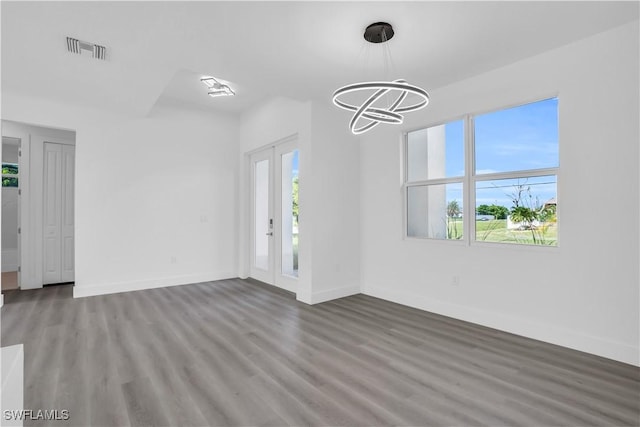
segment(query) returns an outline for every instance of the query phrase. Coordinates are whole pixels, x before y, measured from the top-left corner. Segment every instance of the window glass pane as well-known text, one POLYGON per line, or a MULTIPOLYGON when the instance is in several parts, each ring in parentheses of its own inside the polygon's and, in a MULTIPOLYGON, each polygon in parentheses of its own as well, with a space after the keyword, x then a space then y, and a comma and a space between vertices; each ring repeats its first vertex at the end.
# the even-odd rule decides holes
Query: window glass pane
POLYGON ((550 176, 480 181, 476 182, 476 240, 492 242, 549 245, 555 246, 557 242, 557 220, 556 216, 557 198, 557 178, 554 174, 550 176))
POLYGON ((282 196, 281 205, 281 209, 282 213, 281 218, 281 255, 282 265, 281 272, 285 275, 298 277, 298 149, 281 155, 281 192, 282 196))
POLYGON ((19 172, 18 168, 18 164, 12 163, 3 163, 2 166, 2 175, 17 175, 19 172))
POLYGON ((407 144, 407 177, 410 182, 449 177, 464 176, 464 148, 463 121, 458 121, 423 129, 408 133, 407 144))
POLYGON ((558 98, 553 98, 491 113, 476 116, 474 121, 475 147, 475 162, 476 174, 482 174, 554 167, 558 167, 558 98))
POLYGON ((462 183, 454 183, 450 184, 443 184, 407 187, 407 236, 438 239, 461 239, 463 235, 462 205, 462 183))
POLYGON ((268 271, 269 267, 269 234, 272 230, 270 226, 269 203, 269 160, 262 160, 255 163, 255 198, 254 202, 255 210, 255 230, 254 267, 268 271))
POLYGON ((18 178, 16 177, 11 177, 3 176, 2 179, 2 187, 18 187, 18 178))

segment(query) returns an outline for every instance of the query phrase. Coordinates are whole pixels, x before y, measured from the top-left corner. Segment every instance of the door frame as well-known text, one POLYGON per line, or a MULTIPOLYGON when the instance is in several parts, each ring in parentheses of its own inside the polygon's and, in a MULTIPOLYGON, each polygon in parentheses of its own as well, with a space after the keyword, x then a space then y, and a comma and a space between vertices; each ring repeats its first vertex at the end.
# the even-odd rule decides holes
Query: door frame
MULTIPOLYGON (((17 282, 18 288, 20 288, 21 278, 22 241, 22 232, 21 228, 22 218, 22 187, 24 186, 23 175, 28 177, 28 163, 23 167, 23 158, 22 154, 23 148, 26 144, 23 143, 23 139, 19 137, 11 136, 4 134, 1 138, 16 140, 18 149, 18 166, 17 211, 17 260, 17 282)), ((0 157, 4 157, 4 142, 2 142, 0 153, 2 154, 0 157)))
POLYGON ((20 193, 18 197, 18 204, 19 208, 18 215, 18 225, 20 229, 20 233, 18 233, 18 252, 19 270, 17 279, 18 289, 27 289, 31 287, 27 285, 30 279, 28 270, 25 274, 26 265, 30 257, 29 249, 27 242, 30 237, 31 230, 31 225, 29 221, 29 215, 30 207, 29 203, 31 174, 30 173, 30 134, 21 130, 11 129, 13 128, 6 129, 3 120, 2 127, 2 137, 17 139, 20 141, 19 170, 19 187, 20 193))
MULTIPOLYGON (((44 148, 43 141, 47 141, 67 145, 76 146, 77 132, 73 130, 52 127, 45 125, 7 120, 3 119, 1 123, 2 127, 2 136, 19 139, 21 143, 20 170, 20 188, 21 192, 20 207, 21 208, 19 222, 21 229, 20 238, 20 273, 18 286, 22 289, 31 289, 42 288, 43 284, 42 230, 43 212, 43 166, 44 148), (39 251, 40 256, 37 260, 39 251)), ((75 177, 76 163, 74 160, 74 182, 78 183, 75 177)), ((76 198, 74 194, 74 217, 75 217, 75 202, 76 198)), ((74 184, 74 193, 77 188, 74 184)))
MULTIPOLYGON (((33 278, 30 288, 42 288, 44 281, 44 207, 44 143, 49 142, 64 145, 70 145, 75 147, 75 141, 69 139, 36 134, 32 134, 30 151, 31 159, 31 180, 30 211, 29 219, 32 226, 31 240, 28 245, 32 248, 29 253, 33 254, 31 263, 28 263, 29 272, 33 278)), ((76 189, 75 176, 75 160, 73 164, 74 174, 74 194, 76 189)), ((74 195, 74 219, 75 217, 75 193, 74 195)))
POLYGON ((246 254, 246 270, 249 276, 274 286, 296 293, 299 281, 298 277, 288 276, 281 273, 282 268, 281 245, 281 224, 278 220, 281 216, 281 162, 278 158, 278 153, 296 150, 300 153, 297 133, 245 153, 246 176, 248 185, 248 198, 247 202, 248 212, 246 225, 248 229, 247 238, 248 243, 246 254), (272 273, 259 277, 254 277, 253 262, 255 238, 254 223, 255 219, 254 196, 254 165, 251 157, 260 152, 266 152, 270 149, 270 193, 274 195, 270 199, 270 216, 273 220, 273 235, 269 245, 272 273))

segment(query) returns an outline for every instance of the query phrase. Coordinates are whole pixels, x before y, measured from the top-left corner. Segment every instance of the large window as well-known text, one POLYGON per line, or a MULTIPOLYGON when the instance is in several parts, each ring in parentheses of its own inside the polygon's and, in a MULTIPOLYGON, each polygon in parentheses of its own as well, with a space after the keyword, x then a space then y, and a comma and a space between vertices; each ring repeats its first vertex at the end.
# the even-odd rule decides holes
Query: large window
POLYGON ((554 98, 480 115, 469 115, 464 119, 407 133, 405 151, 406 237, 450 240, 468 240, 514 244, 557 245, 557 228, 558 118, 558 99, 554 98), (475 207, 465 210, 465 205, 475 207))

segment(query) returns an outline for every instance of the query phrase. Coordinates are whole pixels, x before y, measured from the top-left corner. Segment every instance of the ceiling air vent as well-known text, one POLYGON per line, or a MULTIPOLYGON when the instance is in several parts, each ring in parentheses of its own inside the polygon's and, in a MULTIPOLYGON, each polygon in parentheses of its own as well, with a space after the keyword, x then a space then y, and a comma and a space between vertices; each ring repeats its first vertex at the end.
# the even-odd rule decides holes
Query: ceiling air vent
POLYGON ((106 47, 99 45, 90 43, 73 38, 68 37, 66 38, 67 44, 67 48, 69 52, 76 54, 86 54, 91 53, 92 57, 97 59, 104 60, 106 59, 106 47))

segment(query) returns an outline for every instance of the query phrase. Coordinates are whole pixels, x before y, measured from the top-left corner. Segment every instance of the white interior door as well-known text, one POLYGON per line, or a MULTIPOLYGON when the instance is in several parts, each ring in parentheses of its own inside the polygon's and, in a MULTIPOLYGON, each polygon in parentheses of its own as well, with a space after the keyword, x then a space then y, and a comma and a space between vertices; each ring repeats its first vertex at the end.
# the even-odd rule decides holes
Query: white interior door
POLYGON ((73 208, 74 182, 74 146, 44 142, 44 172, 43 193, 44 201, 43 224, 44 228, 43 257, 43 283, 48 284, 70 282, 74 281, 74 212, 73 208))
POLYGON ((298 169, 298 151, 294 140, 259 151, 251 155, 251 213, 251 235, 250 276, 259 280, 295 292, 298 274, 298 234, 297 217, 298 169))
POLYGON ((252 278, 274 285, 274 242, 273 235, 274 231, 273 198, 273 153, 270 148, 251 155, 251 197, 252 203, 250 272, 252 278))

